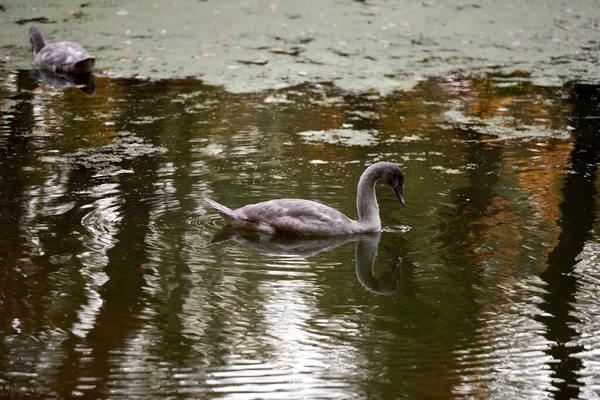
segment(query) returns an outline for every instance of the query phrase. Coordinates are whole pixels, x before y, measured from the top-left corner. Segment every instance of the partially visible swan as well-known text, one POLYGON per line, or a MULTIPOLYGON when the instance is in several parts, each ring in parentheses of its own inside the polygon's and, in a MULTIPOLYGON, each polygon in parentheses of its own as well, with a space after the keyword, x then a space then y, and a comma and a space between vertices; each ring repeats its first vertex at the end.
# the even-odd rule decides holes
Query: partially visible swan
POLYGON ((360 177, 357 190, 357 203, 358 221, 351 220, 339 211, 314 201, 299 199, 281 199, 252 204, 233 210, 210 199, 205 198, 208 203, 217 211, 227 224, 233 227, 257 231, 272 234, 287 234, 309 236, 345 235, 350 234, 382 231, 378 205, 375 192, 375 184, 378 180, 382 180, 393 188, 402 205, 405 204, 403 195, 405 179, 403 173, 396 164, 387 162, 379 162, 368 167, 360 177))
POLYGON ((90 55, 79 43, 73 42, 62 42, 46 44, 42 33, 37 27, 32 26, 29 31, 29 40, 34 49, 34 57, 35 64, 42 68, 55 72, 80 73, 91 73, 95 65, 95 57, 90 55))

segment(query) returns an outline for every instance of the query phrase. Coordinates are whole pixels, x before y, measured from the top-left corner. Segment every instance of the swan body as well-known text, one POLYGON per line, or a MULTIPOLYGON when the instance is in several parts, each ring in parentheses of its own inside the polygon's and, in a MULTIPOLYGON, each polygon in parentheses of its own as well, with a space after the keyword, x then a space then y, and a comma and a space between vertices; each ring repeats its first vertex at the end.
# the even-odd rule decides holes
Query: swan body
POLYGON ((90 55, 79 43, 73 42, 60 42, 47 45, 41 32, 37 27, 34 26, 29 29, 29 40, 34 49, 34 61, 40 68, 49 70, 53 72, 78 73, 90 73, 94 69, 95 63, 95 57, 90 55))
POLYGON ((393 188, 403 206, 404 175, 396 164, 387 162, 379 162, 368 167, 363 173, 359 181, 357 193, 357 203, 358 221, 352 220, 339 211, 315 201, 299 199, 284 199, 272 200, 249 205, 233 210, 210 199, 205 199, 231 227, 256 231, 271 234, 289 234, 303 236, 318 236, 343 235, 381 231, 381 224, 375 190, 375 185, 378 180, 382 180, 393 188))

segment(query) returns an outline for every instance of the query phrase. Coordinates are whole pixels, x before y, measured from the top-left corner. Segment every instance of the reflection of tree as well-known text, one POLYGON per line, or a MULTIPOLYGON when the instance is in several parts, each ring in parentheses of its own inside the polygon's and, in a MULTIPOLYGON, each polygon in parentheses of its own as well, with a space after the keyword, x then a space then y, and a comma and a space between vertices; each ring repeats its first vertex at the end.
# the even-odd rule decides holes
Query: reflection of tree
MULTIPOLYGON (((475 289, 486 285, 486 263, 494 254, 494 250, 490 247, 494 242, 494 231, 499 214, 503 212, 506 202, 498 193, 499 171, 501 167, 502 152, 501 148, 492 148, 481 142, 475 141, 468 146, 465 163, 477 166, 470 170, 468 176, 469 180, 466 186, 453 190, 450 195, 456 204, 455 210, 441 209, 442 218, 439 229, 443 234, 434 239, 434 246, 445 250, 442 254, 444 268, 438 272, 447 286, 436 297, 441 301, 451 297, 455 307, 450 308, 456 312, 451 315, 444 316, 446 325, 458 319, 465 320, 457 332, 449 332, 447 336, 449 353, 465 339, 475 342, 475 334, 481 326, 478 317, 483 310, 476 298, 482 294, 475 289), (460 293, 459 297, 454 293, 460 293)), ((459 382, 446 382, 448 392, 459 382)), ((452 355, 448 354, 447 368, 452 368, 452 355)), ((465 132, 465 136, 470 134, 465 132)))
POLYGON ((0 144, 0 225, 0 244, 0 254, 3 264, 7 268, 1 268, 4 278, 2 283, 10 285, 10 279, 5 274, 9 274, 13 269, 8 267, 20 257, 19 252, 23 250, 20 220, 25 211, 25 198, 24 192, 27 187, 28 179, 20 173, 31 161, 31 134, 34 125, 33 108, 31 103, 32 95, 32 86, 26 79, 21 83, 22 75, 15 75, 17 93, 13 94, 14 108, 8 111, 13 117, 7 127, 9 133, 0 144))
MULTIPOLYGON (((478 337, 487 328, 482 321, 494 321, 491 317, 483 318, 486 312, 497 313, 510 295, 506 288, 512 288, 515 273, 526 276, 532 262, 528 257, 531 239, 539 248, 537 236, 533 237, 527 227, 541 225, 539 236, 546 240, 554 239, 552 228, 556 196, 549 195, 560 177, 556 169, 547 169, 543 167, 519 169, 524 164, 542 164, 552 158, 551 166, 557 163, 556 154, 564 153, 561 146, 543 151, 541 159, 529 160, 528 147, 536 151, 535 146, 524 143, 504 143, 485 140, 491 138, 474 131, 462 131, 459 136, 469 143, 460 147, 460 151, 445 149, 445 156, 456 158, 455 165, 470 166, 466 173, 468 180, 466 184, 450 192, 449 198, 453 200, 454 207, 441 207, 439 231, 443 233, 434 238, 435 247, 444 250, 442 255, 448 268, 440 268, 438 274, 447 287, 434 296, 441 301, 451 297, 459 314, 464 315, 465 322, 458 331, 448 333, 447 339, 457 346, 466 339, 476 348, 492 340, 502 343, 510 343, 496 331, 490 330, 484 338, 478 337), (530 211, 514 206, 523 192, 539 200, 530 211), (454 332, 459 336, 452 338, 454 332)), ((476 117, 483 120, 506 115, 506 127, 517 129, 520 124, 544 125, 549 129, 566 129, 566 123, 562 115, 565 108, 556 93, 546 93, 546 89, 524 84, 513 87, 501 87, 488 80, 473 79, 468 81, 428 83, 423 92, 429 94, 430 109, 439 113, 439 104, 450 97, 453 109, 460 111, 462 115, 476 117), (550 97, 554 101, 539 101, 550 97)), ((513 384, 514 377, 490 373, 481 375, 478 379, 495 381, 489 387, 500 387, 513 384)), ((511 330, 525 329, 534 325, 512 326, 513 319, 497 320, 511 330)), ((512 360, 516 365, 528 363, 516 353, 512 360)), ((489 362, 497 363, 507 362, 491 353, 489 362)), ((446 315, 444 321, 451 322, 461 315, 446 315)), ((532 376, 532 384, 543 386, 542 380, 532 376)), ((543 369, 545 360, 539 357, 537 368, 543 369)), ((418 124, 407 117, 405 123, 418 124)))
POLYGON ((89 365, 83 365, 79 376, 98 376, 97 386, 99 393, 105 392, 107 382, 114 366, 110 359, 112 351, 124 348, 128 339, 144 325, 141 313, 147 299, 144 290, 145 283, 143 269, 147 261, 145 241, 149 229, 148 223, 151 204, 144 200, 152 195, 153 168, 146 169, 138 167, 135 174, 129 174, 122 179, 121 191, 120 220, 113 247, 106 252, 107 262, 103 269, 108 280, 98 291, 103 304, 96 316, 93 328, 88 331, 85 344, 90 348, 92 361, 89 365))
MULTIPOLYGON (((502 85, 503 80, 487 77, 452 83, 445 83, 441 85, 448 94, 458 95, 461 100, 456 103, 456 109, 469 116, 479 117, 484 120, 499 116, 510 117, 506 119, 507 126, 518 130, 520 126, 526 125, 537 126, 543 126, 551 130, 566 130, 569 107, 561 99, 562 91, 551 88, 540 87, 527 82, 516 83, 509 79, 502 85)), ((518 77, 512 75, 513 79, 518 77)))
MULTIPOLYGON (((0 143, 0 334, 4 339, 16 330, 11 326, 15 320, 21 321, 26 315, 24 300, 28 295, 30 289, 26 283, 25 273, 19 269, 23 255, 26 251, 27 244, 23 234, 22 220, 26 212, 26 194, 29 178, 20 173, 31 161, 32 146, 31 133, 34 126, 31 87, 27 81, 22 80, 22 75, 13 75, 14 93, 11 93, 11 98, 14 102, 14 106, 4 112, 13 116, 8 125, 8 134, 0 143)), ((0 340, 0 371, 9 371, 13 362, 6 340, 0 340)))
POLYGON ((576 85, 573 90, 574 108, 573 112, 575 129, 573 133, 575 142, 571 155, 571 173, 567 174, 563 190, 563 199, 560 205, 561 216, 558 222, 561 232, 558 238, 558 243, 548 256, 547 269, 540 276, 547 284, 547 292, 544 296, 544 302, 540 307, 551 316, 539 318, 548 326, 546 337, 556 343, 548 352, 558 362, 551 365, 557 380, 555 384, 559 391, 554 395, 558 398, 578 398, 581 383, 577 382, 577 372, 582 368, 581 360, 572 356, 583 349, 579 346, 566 345, 578 335, 573 326, 577 321, 572 312, 577 286, 577 276, 572 273, 578 256, 583 249, 586 242, 590 237, 594 222, 597 218, 596 189, 597 166, 600 161, 600 125, 598 121, 600 113, 597 107, 600 94, 600 86, 576 85))

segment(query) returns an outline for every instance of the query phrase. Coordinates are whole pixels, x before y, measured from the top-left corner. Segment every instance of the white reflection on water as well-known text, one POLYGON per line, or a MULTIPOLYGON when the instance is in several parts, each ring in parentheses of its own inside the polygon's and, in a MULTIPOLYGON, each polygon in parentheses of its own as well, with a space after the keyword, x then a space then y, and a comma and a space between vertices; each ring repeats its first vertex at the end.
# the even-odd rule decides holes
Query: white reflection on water
MULTIPOLYGON (((191 289, 182 312, 185 335, 193 339, 193 354, 200 356, 207 367, 179 373, 179 392, 189 394, 218 393, 220 398, 233 399, 260 398, 347 398, 355 396, 360 390, 349 376, 361 376, 366 372, 360 367, 370 364, 356 344, 356 338, 366 336, 369 329, 360 327, 351 317, 341 313, 333 316, 324 311, 320 302, 328 295, 319 281, 318 268, 343 268, 339 265, 322 264, 317 266, 305 258, 356 240, 356 273, 367 290, 388 294, 398 289, 397 274, 381 276, 394 282, 384 282, 372 276, 372 270, 380 238, 379 234, 372 235, 296 240, 283 238, 247 237, 235 234, 215 245, 215 260, 198 260, 199 253, 190 257, 194 260, 191 289), (214 336, 214 326, 223 326, 218 336, 214 336), (219 277, 207 291, 207 285, 211 285, 211 275, 219 277), (221 249, 226 258, 220 260, 221 249)), ((350 274, 347 279, 357 279, 350 274)))
MULTIPOLYGON (((260 320, 251 320, 246 323, 235 322, 228 337, 230 354, 227 358, 227 367, 209 369, 210 377, 206 382, 211 391, 222 394, 222 398, 232 399, 243 398, 304 398, 316 396, 320 398, 347 398, 353 391, 345 393, 343 389, 352 386, 344 379, 340 379, 343 371, 348 372, 348 366, 356 365, 353 361, 357 350, 339 341, 334 341, 311 328, 319 312, 316 302, 323 294, 313 280, 304 278, 299 280, 294 279, 271 281, 263 280, 257 289, 265 299, 260 306, 259 315, 260 320), (232 336, 238 339, 231 341, 232 336)), ((290 259, 286 259, 286 265, 280 268, 290 268, 290 259)), ((304 260, 298 259, 299 263, 304 264, 304 260)))
POLYGON ((455 390, 455 394, 481 396, 485 393, 490 398, 549 398, 553 389, 552 371, 549 364, 555 361, 546 352, 555 344, 544 337, 546 326, 534 318, 543 313, 537 306, 540 302, 539 294, 544 284, 539 278, 533 278, 505 283, 504 290, 515 299, 504 304, 492 305, 481 319, 482 326, 476 333, 476 339, 470 344, 470 348, 456 351, 457 364, 461 367, 458 372, 463 382, 455 390))
POLYGON ((578 258, 579 262, 574 267, 574 274, 578 280, 578 289, 575 295, 575 302, 572 313, 578 322, 572 326, 579 334, 577 339, 567 344, 573 346, 582 346, 584 350, 572 355, 582 360, 582 369, 578 371, 579 381, 583 383, 581 389, 580 398, 597 399, 600 394, 600 322, 599 316, 600 312, 600 270, 599 266, 600 248, 600 240, 596 238, 587 242, 582 252, 578 258))
POLYGON ((67 185, 69 171, 66 166, 63 170, 53 171, 46 176, 44 182, 40 185, 33 185, 27 189, 27 194, 26 211, 24 215, 23 226, 27 226, 27 231, 24 235, 32 246, 30 255, 42 255, 46 253, 42 238, 51 228, 44 217, 49 216, 58 216, 67 212, 73 208, 74 204, 64 198, 68 190, 67 185))
POLYGON ((85 337, 94 327, 95 322, 104 302, 99 292, 101 287, 108 281, 108 277, 104 270, 109 260, 107 253, 116 243, 115 237, 118 232, 118 223, 121 219, 119 208, 121 201, 120 192, 118 184, 103 184, 92 188, 89 192, 93 197, 102 196, 89 205, 92 209, 81 220, 81 224, 90 234, 81 236, 82 245, 89 250, 76 255, 81 263, 80 274, 84 283, 83 290, 87 299, 87 303, 82 304, 77 313, 78 317, 70 331, 78 337, 85 337))

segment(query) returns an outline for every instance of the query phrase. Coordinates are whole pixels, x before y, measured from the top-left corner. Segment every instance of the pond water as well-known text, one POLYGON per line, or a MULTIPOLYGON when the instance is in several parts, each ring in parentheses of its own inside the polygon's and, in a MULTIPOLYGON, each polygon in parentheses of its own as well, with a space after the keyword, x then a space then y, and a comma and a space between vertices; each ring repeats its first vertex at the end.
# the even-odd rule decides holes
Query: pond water
POLYGON ((97 77, 87 87, 55 88, 23 70, 5 76, 0 84, 0 388, 1 397, 86 398, 413 398, 594 398, 600 394, 600 238, 597 233, 598 181, 595 176, 600 158, 600 89, 593 86, 537 87, 518 75, 466 79, 456 76, 425 80, 413 89, 386 96, 344 93, 325 83, 252 94, 232 94, 192 79, 151 82, 97 77), (206 196, 232 207, 279 197, 309 198, 336 207, 354 219, 357 180, 366 166, 378 161, 396 161, 406 173, 405 209, 386 185, 377 186, 383 232, 366 236, 303 240, 245 235, 223 231, 221 219, 204 202, 206 196))

